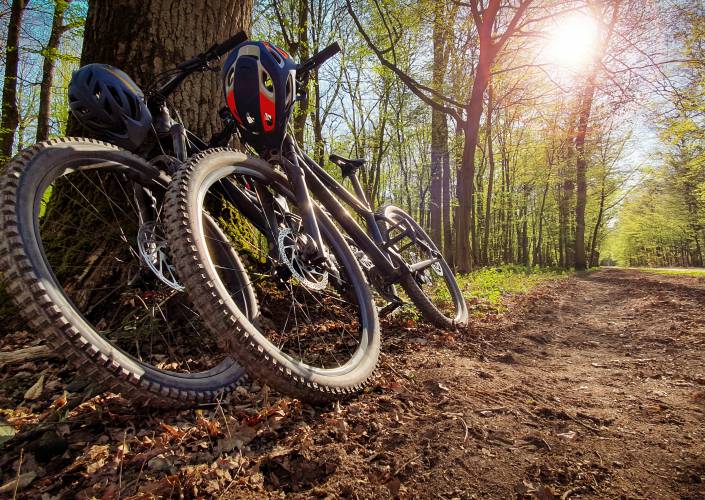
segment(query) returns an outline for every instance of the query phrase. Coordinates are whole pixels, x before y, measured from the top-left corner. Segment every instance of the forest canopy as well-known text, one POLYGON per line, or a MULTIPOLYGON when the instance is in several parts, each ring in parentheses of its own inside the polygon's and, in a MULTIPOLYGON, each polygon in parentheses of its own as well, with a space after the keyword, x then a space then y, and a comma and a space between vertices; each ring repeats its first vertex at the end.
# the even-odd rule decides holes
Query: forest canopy
MULTIPOLYGON (((393 202, 408 211, 428 230, 449 261, 462 273, 484 265, 512 264, 585 268, 599 263, 642 266, 702 266, 705 241, 705 99, 705 9, 700 1, 612 0, 548 1, 529 0, 409 1, 385 0, 255 1, 251 37, 272 41, 301 61, 336 40, 343 52, 309 77, 306 99, 292 119, 293 131, 316 160, 324 164, 331 152, 368 160, 360 181, 375 208, 393 202)), ((68 113, 66 88, 72 72, 79 64, 88 2, 83 0, 3 0, 0 9, 3 91, 2 154, 5 158, 39 140, 65 134, 68 113)))

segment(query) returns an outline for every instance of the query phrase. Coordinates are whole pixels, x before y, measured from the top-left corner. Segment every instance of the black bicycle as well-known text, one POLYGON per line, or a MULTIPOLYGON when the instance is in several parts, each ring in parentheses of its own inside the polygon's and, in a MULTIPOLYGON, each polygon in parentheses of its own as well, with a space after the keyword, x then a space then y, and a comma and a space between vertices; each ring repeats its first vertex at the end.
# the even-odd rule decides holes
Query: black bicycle
MULTIPOLYGON (((245 372, 206 329, 175 274, 162 227, 164 195, 172 174, 189 155, 227 142, 235 128, 230 122, 208 142, 202 141, 170 117, 178 114, 168 104, 168 98, 191 73, 209 70, 211 63, 247 38, 242 32, 162 75, 147 91, 146 100, 128 76, 114 68, 102 65, 88 65, 75 74, 69 94, 73 113, 92 131, 139 152, 139 156, 106 142, 81 138, 62 138, 41 143, 20 152, 6 167, 0 179, 2 206, 0 213, 0 267, 8 289, 29 324, 88 379, 124 394, 135 403, 167 405, 212 402, 234 387, 245 372)), ((230 287, 239 290, 234 299, 245 317, 257 317, 258 305, 239 257, 230 246, 216 243, 226 239, 215 220, 204 218, 204 231, 211 241, 209 252, 230 287)))
MULTIPOLYGON (((238 129, 243 140, 258 156, 227 149, 210 150, 189 160, 175 177, 166 199, 166 229, 178 274, 182 276, 208 326, 219 337, 226 339, 233 354, 252 373, 277 389, 314 402, 326 401, 362 389, 376 366, 380 343, 377 311, 367 280, 390 302, 386 312, 405 302, 397 295, 395 284, 399 284, 427 318, 443 328, 466 324, 468 310, 452 272, 433 242, 418 224, 400 208, 390 206, 374 213, 355 174, 364 162, 331 155, 331 160, 342 168, 343 176, 353 182, 354 196, 299 148, 290 134, 284 134, 280 148, 267 148, 260 131, 248 130, 245 120, 256 121, 249 111, 243 111, 238 129), (216 221, 227 236, 226 242, 240 253, 257 294, 261 310, 256 322, 247 321, 229 296, 239 290, 229 287, 212 261, 208 248, 210 238, 203 230, 204 216, 216 221), (366 223, 365 231, 337 199, 345 201, 366 223)), ((290 68, 285 65, 286 53, 265 42, 254 42, 231 53, 231 67, 251 67, 256 76, 252 88, 260 90, 260 100, 277 91, 271 71, 284 68, 282 87, 291 98, 290 68), (264 67, 265 50, 275 59, 264 67)), ((340 50, 336 43, 295 68, 299 79, 340 50)), ((282 110, 271 106, 272 112, 262 111, 264 131, 276 125, 272 116, 282 110)), ((227 88, 239 77, 225 67, 226 94, 233 103, 227 88)))

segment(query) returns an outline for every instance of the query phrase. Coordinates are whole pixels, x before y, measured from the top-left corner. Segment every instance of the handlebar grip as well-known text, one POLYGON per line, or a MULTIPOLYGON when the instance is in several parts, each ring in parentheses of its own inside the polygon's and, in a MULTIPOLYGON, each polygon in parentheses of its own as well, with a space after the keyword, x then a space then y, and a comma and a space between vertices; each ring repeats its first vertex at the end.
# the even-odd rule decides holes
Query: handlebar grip
POLYGON ((233 36, 229 39, 218 45, 214 47, 213 54, 214 58, 217 58, 229 52, 238 45, 248 40, 248 36, 244 31, 240 31, 233 36))
POLYGON ((321 65, 327 60, 337 54, 341 49, 338 43, 334 41, 334 43, 325 48, 300 65, 298 70, 305 71, 309 71, 316 67, 321 65))
POLYGON ((335 42, 324 49, 317 54, 316 54, 311 58, 315 60, 315 64, 317 65, 321 64, 341 51, 341 49, 338 43, 339 42, 335 42))

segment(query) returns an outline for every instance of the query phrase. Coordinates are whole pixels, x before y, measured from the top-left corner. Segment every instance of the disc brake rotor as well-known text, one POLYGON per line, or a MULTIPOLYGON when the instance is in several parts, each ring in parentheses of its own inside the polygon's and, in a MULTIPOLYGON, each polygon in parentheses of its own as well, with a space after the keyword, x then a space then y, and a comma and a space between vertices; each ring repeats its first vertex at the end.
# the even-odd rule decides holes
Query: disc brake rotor
POLYGON ((137 242, 140 256, 145 264, 159 280, 171 288, 178 291, 183 291, 184 287, 179 282, 176 276, 175 270, 166 251, 167 243, 162 229, 156 222, 150 221, 141 225, 138 231, 137 242))
POLYGON ((308 264, 301 261, 300 254, 297 243, 297 234, 288 228, 284 228, 279 233, 277 241, 280 260, 286 265, 292 276, 304 286, 312 290, 322 290, 328 285, 328 272, 319 268, 318 266, 308 264))

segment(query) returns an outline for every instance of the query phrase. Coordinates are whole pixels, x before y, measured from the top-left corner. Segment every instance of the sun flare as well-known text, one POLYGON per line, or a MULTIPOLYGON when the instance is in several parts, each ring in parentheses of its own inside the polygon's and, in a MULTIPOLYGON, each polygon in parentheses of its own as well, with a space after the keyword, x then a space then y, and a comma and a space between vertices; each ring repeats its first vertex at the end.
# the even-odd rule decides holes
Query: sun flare
POLYGON ((549 63, 555 64, 576 71, 584 69, 590 62, 598 41, 599 30, 596 22, 592 16, 582 13, 557 18, 555 24, 549 29, 545 53, 549 63))

